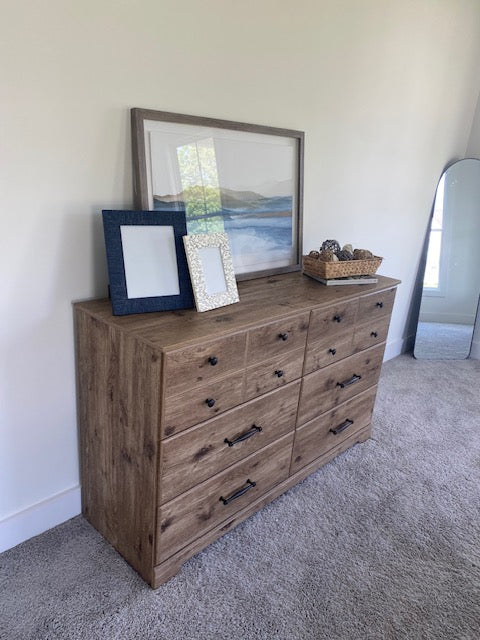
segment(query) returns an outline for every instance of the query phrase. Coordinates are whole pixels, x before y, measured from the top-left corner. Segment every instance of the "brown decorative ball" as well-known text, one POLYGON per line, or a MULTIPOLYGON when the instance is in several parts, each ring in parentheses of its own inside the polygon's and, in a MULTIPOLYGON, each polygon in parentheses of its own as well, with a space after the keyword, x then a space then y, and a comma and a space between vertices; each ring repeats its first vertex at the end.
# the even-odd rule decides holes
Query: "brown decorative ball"
POLYGON ((319 258, 320 254, 318 251, 314 250, 311 250, 308 255, 312 258, 317 259, 319 258))
POLYGON ((319 259, 325 262, 330 262, 334 261, 336 257, 334 251, 325 249, 320 251, 319 255, 319 259))
POLYGON ((326 239, 322 244, 320 248, 321 252, 323 250, 329 250, 334 252, 335 253, 340 250, 340 245, 337 240, 331 239, 326 239))
POLYGON ((362 260, 371 259, 374 257, 371 251, 362 249, 355 249, 353 253, 353 259, 356 260, 362 260))

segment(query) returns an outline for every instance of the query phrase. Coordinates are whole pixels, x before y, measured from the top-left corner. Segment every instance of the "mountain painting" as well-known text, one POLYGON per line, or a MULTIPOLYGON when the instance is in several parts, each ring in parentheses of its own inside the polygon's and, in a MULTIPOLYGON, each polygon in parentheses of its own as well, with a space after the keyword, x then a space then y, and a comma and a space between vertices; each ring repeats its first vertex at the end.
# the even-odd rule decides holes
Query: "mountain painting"
POLYGON ((291 264, 294 257, 293 234, 292 196, 264 196, 253 191, 237 191, 229 189, 215 189, 216 193, 211 193, 212 188, 197 187, 202 197, 193 198, 188 189, 176 195, 154 195, 154 209, 160 211, 185 210, 187 217, 187 228, 189 233, 227 232, 229 238, 236 273, 240 273, 291 264), (207 205, 215 199, 218 204, 214 207, 207 205))
POLYGON ((143 154, 148 169, 139 176, 141 203, 157 211, 185 210, 188 234, 224 232, 228 235, 236 274, 246 276, 260 271, 282 272, 299 263, 299 213, 302 194, 298 191, 301 184, 300 170, 303 153, 303 133, 254 125, 241 125, 238 129, 225 121, 178 115, 159 112, 157 120, 149 110, 148 117, 143 121, 139 143, 139 155, 143 154))

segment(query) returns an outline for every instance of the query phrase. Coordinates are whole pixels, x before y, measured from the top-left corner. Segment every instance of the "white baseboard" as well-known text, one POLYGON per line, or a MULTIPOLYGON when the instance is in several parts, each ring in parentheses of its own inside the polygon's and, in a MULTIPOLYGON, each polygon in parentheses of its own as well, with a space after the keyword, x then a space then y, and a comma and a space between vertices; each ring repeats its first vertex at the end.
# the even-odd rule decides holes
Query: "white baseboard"
POLYGON ((413 336, 409 336, 411 337, 401 338, 393 341, 387 342, 384 354, 383 362, 384 362, 413 349, 413 336))
POLYGON ((8 517, 0 521, 0 552, 5 551, 32 537, 40 534, 55 526, 64 522, 81 513, 81 499, 80 486, 76 486, 8 517))

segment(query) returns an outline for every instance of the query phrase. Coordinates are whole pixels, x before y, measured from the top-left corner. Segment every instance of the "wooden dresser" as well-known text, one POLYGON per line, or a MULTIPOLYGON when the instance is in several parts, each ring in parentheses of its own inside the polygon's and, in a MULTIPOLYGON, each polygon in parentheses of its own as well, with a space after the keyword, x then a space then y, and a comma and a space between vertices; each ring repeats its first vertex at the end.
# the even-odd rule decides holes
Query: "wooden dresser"
POLYGON ((380 276, 377 284, 326 287, 298 273, 239 283, 240 303, 201 314, 192 310, 114 317, 108 300, 75 304, 83 514, 154 589, 174 575, 190 557, 353 444, 367 439, 397 281, 380 276))

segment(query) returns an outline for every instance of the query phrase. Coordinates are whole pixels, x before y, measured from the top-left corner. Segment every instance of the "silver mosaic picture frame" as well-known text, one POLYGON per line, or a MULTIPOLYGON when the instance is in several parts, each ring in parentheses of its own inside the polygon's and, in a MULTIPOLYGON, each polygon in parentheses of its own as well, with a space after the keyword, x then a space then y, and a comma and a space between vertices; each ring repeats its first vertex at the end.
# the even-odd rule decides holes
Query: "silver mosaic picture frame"
POLYGON ((202 312, 239 302, 239 298, 232 257, 229 241, 227 233, 218 233, 186 235, 183 238, 197 311, 202 312))

